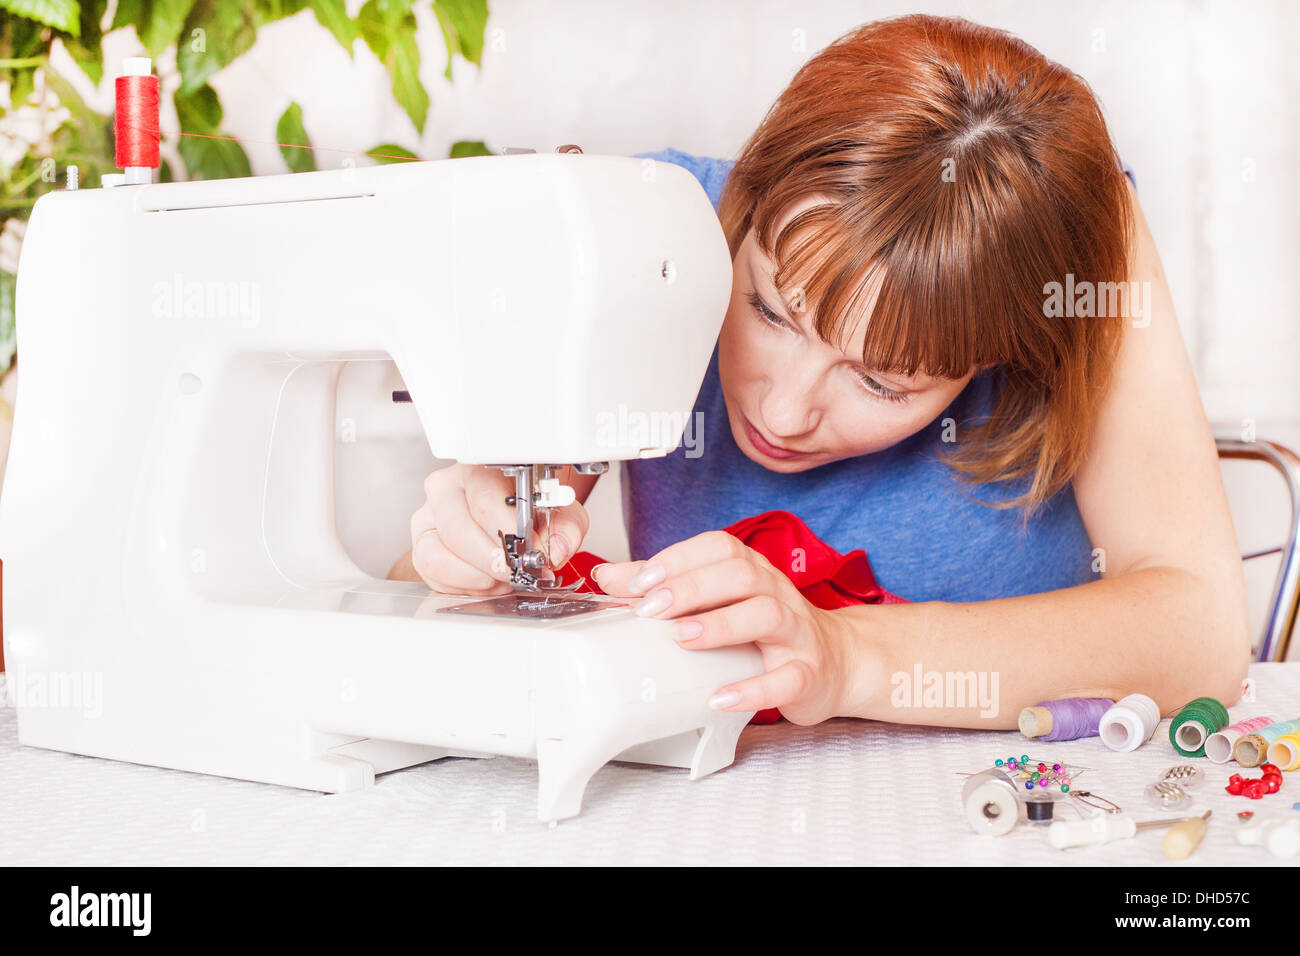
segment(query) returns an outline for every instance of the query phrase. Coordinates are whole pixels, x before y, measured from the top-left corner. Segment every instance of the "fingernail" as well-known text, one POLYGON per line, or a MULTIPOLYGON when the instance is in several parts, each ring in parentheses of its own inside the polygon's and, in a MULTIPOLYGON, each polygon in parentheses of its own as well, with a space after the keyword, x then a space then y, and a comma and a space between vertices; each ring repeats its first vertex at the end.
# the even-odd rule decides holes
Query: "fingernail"
POLYGON ((702 625, 696 621, 681 621, 676 624, 674 628, 676 632, 676 640, 681 641, 689 641, 701 635, 703 630, 702 625))
POLYGON ((610 562, 606 562, 596 565, 591 569, 590 574, 597 585, 600 585, 599 576, 599 572, 608 566, 610 562))
POLYGON ((739 693, 735 691, 725 691, 715 695, 708 700, 708 706, 712 709, 724 709, 735 705, 739 703, 741 698, 739 693))
POLYGON ((644 617, 651 617, 666 610, 672 604, 672 595, 668 589, 659 589, 640 601, 634 608, 636 615, 644 617))
POLYGON ((559 566, 569 557, 569 547, 566 539, 561 535, 553 535, 550 539, 550 557, 552 565, 559 566))
POLYGON ((666 570, 660 565, 649 565, 643 569, 629 581, 628 586, 631 591, 636 594, 644 593, 651 587, 663 581, 666 577, 666 570))

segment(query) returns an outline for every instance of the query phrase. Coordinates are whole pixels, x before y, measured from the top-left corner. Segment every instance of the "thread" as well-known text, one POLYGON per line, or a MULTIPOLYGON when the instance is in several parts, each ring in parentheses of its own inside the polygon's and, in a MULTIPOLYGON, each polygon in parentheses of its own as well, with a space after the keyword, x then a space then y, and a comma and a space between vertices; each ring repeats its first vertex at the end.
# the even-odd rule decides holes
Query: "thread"
POLYGON ((119 168, 138 167, 159 168, 160 160, 158 134, 149 132, 159 127, 159 82, 157 76, 126 75, 117 77, 115 84, 116 99, 115 118, 115 165, 119 168))
POLYGON ((1154 700, 1143 694, 1130 694, 1108 709, 1099 722, 1099 734, 1104 744, 1112 750, 1120 752, 1132 752, 1150 739, 1160 721, 1160 711, 1154 700))
POLYGON ((966 817, 973 829, 981 835, 1000 836, 1012 831, 1019 819, 1020 807, 1017 790, 1005 774, 997 770, 988 770, 969 777, 963 788, 962 801, 966 817))
POLYGON ((1282 722, 1277 722, 1241 737, 1234 746, 1233 756, 1241 766, 1250 768, 1257 766, 1265 761, 1270 745, 1280 738, 1300 730, 1300 718, 1282 722))
POLYGON ((1080 739, 1098 735, 1101 717, 1114 704, 1109 699, 1088 699, 1072 698, 1046 701, 1022 711, 1018 722, 1019 728, 1024 736, 1050 742, 1080 739))
POLYGON ((1232 758, 1233 749, 1237 741, 1243 736, 1274 723, 1275 719, 1271 717, 1256 717, 1229 726, 1211 735, 1205 742, 1205 756, 1213 762, 1221 764, 1229 762, 1232 758))
POLYGON ((1043 796, 1037 796, 1027 800, 1025 804, 1027 820, 1034 823, 1049 822, 1053 819, 1055 803, 1053 799, 1043 796))
POLYGON ((1220 731, 1227 726, 1230 718, 1226 707, 1213 697, 1202 697, 1189 702, 1174 716, 1170 726, 1169 739, 1175 750, 1184 757, 1205 757, 1205 743, 1209 736, 1220 731))
POLYGON ((1290 732, 1272 742, 1267 751, 1269 761, 1284 771, 1293 770, 1300 766, 1300 732, 1290 732))
POLYGON ((341 153, 349 155, 374 157, 406 162, 422 161, 417 157, 369 151, 361 151, 325 146, 284 143, 218 134, 205 134, 181 131, 163 130, 155 126, 144 128, 144 132, 156 135, 165 135, 218 140, 317 151, 341 153))

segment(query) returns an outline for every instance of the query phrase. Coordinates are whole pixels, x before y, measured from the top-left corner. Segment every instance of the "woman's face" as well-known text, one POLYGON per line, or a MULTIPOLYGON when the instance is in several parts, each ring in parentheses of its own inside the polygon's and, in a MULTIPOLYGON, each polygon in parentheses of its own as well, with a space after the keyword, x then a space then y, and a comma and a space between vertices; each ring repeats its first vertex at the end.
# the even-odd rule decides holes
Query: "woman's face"
MULTIPOLYGON (((732 295, 719 341, 719 372, 731 428, 737 445, 752 460, 772 471, 792 473, 888 448, 926 427, 948 406, 972 377, 973 371, 958 379, 935 378, 919 373, 913 377, 866 368, 861 361, 865 321, 846 331, 843 350, 827 343, 814 331, 812 311, 795 312, 773 285, 774 263, 760 250, 751 229, 734 259, 732 295)), ((806 202, 792 209, 791 217, 807 206, 806 202)), ((868 302, 863 314, 868 314, 874 302, 868 302)))

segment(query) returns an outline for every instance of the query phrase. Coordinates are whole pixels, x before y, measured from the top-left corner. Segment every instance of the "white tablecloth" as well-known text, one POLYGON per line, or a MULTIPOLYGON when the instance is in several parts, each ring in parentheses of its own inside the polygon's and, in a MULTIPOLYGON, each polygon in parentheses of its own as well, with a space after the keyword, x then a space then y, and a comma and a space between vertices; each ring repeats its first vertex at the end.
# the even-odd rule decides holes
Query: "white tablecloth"
MULTIPOLYGON (((1111 753, 1095 738, 1059 744, 1033 744, 1017 733, 947 730, 838 719, 808 729, 784 723, 746 728, 733 767, 692 783, 684 770, 612 763, 597 772, 587 789, 582 815, 550 827, 536 820, 536 764, 520 759, 449 759, 383 775, 366 791, 334 796, 17 746, 14 709, 0 706, 0 865, 323 864, 951 864, 1065 865, 1164 864, 1158 830, 1121 843, 1062 852, 1048 847, 1042 830, 1023 824, 1005 838, 978 837, 967 825, 960 806, 961 772, 984 769, 996 758, 1023 752, 1091 768, 1078 783, 1122 805, 1140 820, 1158 816, 1142 799, 1142 790, 1172 764, 1182 762, 1168 742, 1167 720, 1152 741, 1133 754, 1111 753)), ((1239 810, 1287 810, 1300 799, 1300 772, 1288 773, 1281 792, 1256 802, 1221 790, 1236 765, 1219 766, 1200 759, 1210 778, 1198 793, 1197 807, 1214 811, 1205 841, 1187 864, 1285 865, 1260 848, 1238 846, 1233 834, 1239 810)), ((1300 663, 1254 665, 1255 700, 1232 708, 1233 720, 1268 713, 1280 719, 1300 716, 1300 663)))

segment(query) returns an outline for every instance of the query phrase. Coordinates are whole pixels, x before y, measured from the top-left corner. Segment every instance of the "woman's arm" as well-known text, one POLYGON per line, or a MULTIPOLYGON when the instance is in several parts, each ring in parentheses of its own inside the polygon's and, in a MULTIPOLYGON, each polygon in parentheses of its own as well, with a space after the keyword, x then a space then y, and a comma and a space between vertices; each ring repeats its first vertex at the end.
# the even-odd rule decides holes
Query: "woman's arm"
POLYGON ((908 723, 1000 729, 1014 727, 1020 709, 1046 699, 1080 696, 1118 698, 1134 692, 1146 693, 1168 714, 1197 696, 1210 695, 1229 705, 1238 700, 1250 653, 1243 576, 1214 448, 1151 234, 1138 208, 1133 278, 1150 290, 1150 315, 1127 320, 1115 375, 1097 423, 1086 464, 1075 478, 1075 494, 1092 543, 1104 553, 1103 580, 1055 592, 968 604, 935 602, 818 610, 763 556, 722 532, 709 532, 667 548, 648 561, 605 565, 593 572, 607 594, 646 595, 636 608, 641 615, 676 619, 677 641, 692 650, 754 642, 762 653, 765 673, 718 690, 710 705, 735 712, 779 707, 790 720, 808 725, 838 714, 908 723))
POLYGON ((1077 502, 1091 540, 1104 562, 1102 581, 1045 594, 965 605, 934 603, 837 611, 852 630, 851 644, 865 655, 844 703, 846 714, 926 724, 1012 727, 1019 709, 1045 699, 1077 696, 1118 698, 1133 691, 1149 694, 1166 714, 1199 695, 1211 695, 1228 704, 1238 700, 1250 653, 1244 578, 1215 448, 1187 356, 1154 240, 1134 194, 1136 228, 1133 279, 1149 292, 1150 315, 1127 320, 1113 381, 1101 410, 1088 457, 1073 483, 1077 502), (896 672, 912 673, 918 663, 923 671, 996 673, 1001 704, 997 718, 980 718, 976 710, 892 707, 888 679, 896 672))

